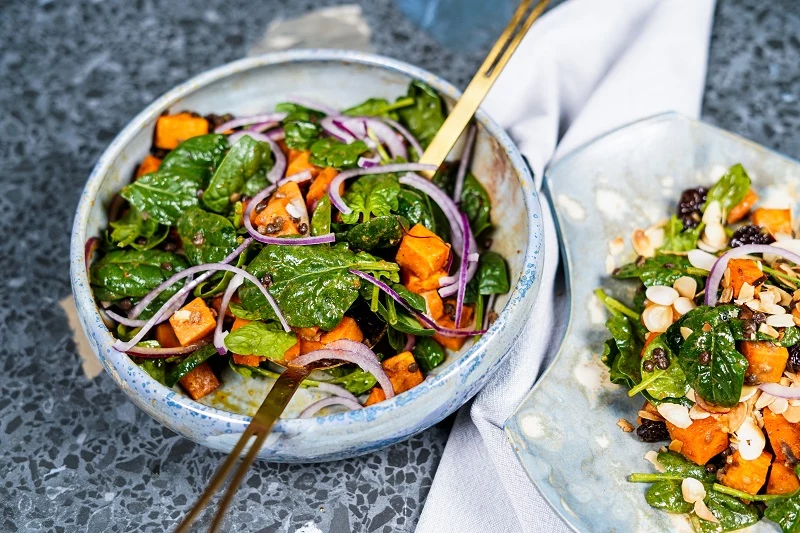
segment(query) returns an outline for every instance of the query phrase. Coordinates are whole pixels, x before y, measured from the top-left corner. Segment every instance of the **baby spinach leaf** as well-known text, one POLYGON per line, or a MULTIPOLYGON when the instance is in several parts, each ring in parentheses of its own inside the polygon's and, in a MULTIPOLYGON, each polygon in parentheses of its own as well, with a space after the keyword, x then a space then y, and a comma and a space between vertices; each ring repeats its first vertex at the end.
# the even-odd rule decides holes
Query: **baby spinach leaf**
MULTIPOLYGON (((280 375, 279 373, 260 367, 255 367, 244 365, 238 365, 233 362, 233 358, 232 357, 228 359, 230 368, 238 374, 246 378, 250 378, 257 376, 273 379, 277 379, 280 375)), ((306 387, 310 386, 309 380, 304 380, 301 384, 301 386, 306 387)))
POLYGON ((707 472, 704 466, 698 465, 675 452, 671 451, 667 451, 658 454, 657 460, 665 469, 667 474, 672 474, 679 475, 683 477, 692 477, 706 483, 712 483, 715 479, 715 474, 707 472))
POLYGON ((349 168, 355 166, 360 155, 368 150, 367 145, 362 141, 358 140, 348 144, 341 142, 329 137, 317 140, 310 147, 311 154, 309 160, 312 164, 322 167, 332 167, 339 169, 349 168))
POLYGON ((659 254, 654 257, 621 266, 613 275, 617 279, 639 278, 647 287, 658 285, 672 286, 677 279, 683 276, 689 276, 695 278, 702 285, 707 272, 691 266, 688 257, 668 254, 659 254))
POLYGON ((230 312, 235 316, 233 317, 241 318, 245 320, 261 320, 264 318, 259 311, 250 311, 240 304, 235 302, 230 302, 228 307, 230 312))
POLYGON ((197 350, 183 359, 171 368, 166 374, 165 381, 165 385, 169 387, 175 386, 179 381, 183 377, 195 368, 207 360, 213 355, 217 353, 216 349, 213 344, 209 344, 197 350))
POLYGON ((321 128, 312 122, 304 121, 288 122, 284 127, 285 135, 285 143, 290 148, 300 150, 308 150, 312 144, 320 138, 321 128))
POLYGON ((377 314, 393 328, 399 331, 415 335, 419 337, 426 337, 435 335, 435 330, 425 328, 415 317, 395 305, 394 301, 389 300, 384 308, 383 304, 379 306, 377 314))
POLYGON ((682 494, 681 486, 681 482, 676 480, 663 480, 655 483, 646 491, 645 498, 648 504, 657 509, 673 513, 688 513, 692 511, 694 505, 685 501, 682 494))
MULTIPOLYGON (((465 177, 462 191, 459 202, 459 207, 468 217, 472 231, 477 236, 492 226, 491 217, 491 201, 487 192, 483 186, 469 171, 465 177)), ((457 166, 452 166, 444 172, 438 172, 434 175, 433 182, 445 191, 451 197, 455 189, 455 180, 457 173, 457 166)))
POLYGON ((216 164, 228 148, 228 141, 224 135, 211 134, 187 139, 165 157, 157 171, 146 175, 133 182, 122 189, 120 194, 124 198, 141 213, 146 213, 155 220, 165 225, 174 225, 187 208, 198 205, 197 192, 205 188, 216 164))
POLYGON ((393 103, 381 98, 371 98, 360 104, 343 111, 342 114, 352 116, 371 116, 387 118, 396 120, 399 118, 396 112, 397 109, 413 105, 415 101, 413 98, 403 97, 393 103))
MULTIPOLYGON (((358 296, 358 290, 362 283, 359 278, 347 272, 351 268, 368 272, 387 271, 399 271, 396 264, 380 260, 362 252, 357 254, 342 245, 286 246, 267 245, 248 266, 248 271, 260 279, 268 275, 272 282, 269 289, 289 324, 296 327, 319 326, 326 330, 332 330, 340 321, 344 314, 358 296)), ((243 306, 250 311, 258 311, 268 317, 272 316, 272 311, 263 295, 250 282, 245 282, 239 293, 243 306)))
POLYGON ((346 233, 345 238, 355 250, 356 249, 367 251, 389 248, 399 245, 403 237, 408 230, 409 226, 408 221, 402 217, 394 215, 381 216, 368 220, 361 224, 355 226, 346 233))
POLYGON ((649 342, 641 357, 641 382, 630 391, 630 395, 646 390, 651 396, 659 400, 670 397, 683 397, 688 391, 688 386, 686 380, 686 376, 677 359, 671 352, 664 340, 663 336, 659 336, 649 342), (667 369, 661 369, 656 366, 652 371, 647 372, 645 362, 654 359, 654 352, 657 348, 663 350, 670 361, 667 369))
POLYGON ((664 242, 660 249, 665 252, 685 252, 696 248, 697 244, 703 225, 700 224, 694 228, 684 230, 683 223, 677 216, 673 215, 664 229, 664 242))
POLYGON ((160 383, 165 385, 165 375, 166 365, 164 359, 144 359, 137 365, 154 379, 160 383))
MULTIPOLYGON (((90 278, 94 293, 99 301, 116 301, 126 298, 141 298, 175 273, 184 269, 187 265, 183 258, 173 253, 156 250, 117 250, 109 253, 92 266, 90 272, 90 278)), ((163 292, 159 299, 164 301, 177 291, 182 284, 178 283, 163 292)))
POLYGON ((342 220, 348 224, 356 224, 362 218, 366 221, 373 217, 387 216, 399 209, 398 195, 401 190, 397 176, 390 174, 363 176, 355 181, 343 198, 345 202, 353 211, 348 214, 342 214, 342 220))
POLYGON ((510 285, 508 275, 508 268, 505 260, 499 253, 488 251, 480 255, 479 260, 477 274, 476 272, 478 293, 482 295, 499 294, 506 294, 510 289, 510 285))
POLYGON ((241 193, 247 181, 254 176, 263 176, 273 166, 273 160, 269 143, 255 140, 251 137, 246 135, 240 139, 229 151, 218 167, 202 197, 203 204, 210 210, 220 213, 225 212, 231 204, 230 196, 234 193, 241 193))
POLYGON ((702 533, 720 533, 742 529, 759 521, 760 515, 758 508, 751 504, 746 504, 737 498, 714 491, 708 491, 704 501, 714 516, 718 519, 720 523, 715 523, 697 518, 702 533))
POLYGON ((406 96, 414 99, 413 105, 397 110, 400 120, 419 141, 423 148, 427 147, 444 122, 445 118, 445 112, 444 103, 436 92, 428 85, 420 81, 412 81, 409 86, 406 96))
POLYGON ((640 356, 642 345, 635 335, 629 318, 621 316, 613 316, 606 322, 606 326, 614 339, 606 343, 603 359, 610 369, 610 379, 613 383, 624 385, 630 388, 641 381, 640 366, 640 356))
POLYGON ((736 306, 722 306, 712 308, 704 306, 692 310, 672 325, 666 333, 666 341, 678 356, 682 368, 691 387, 704 399, 716 405, 731 407, 738 403, 748 363, 746 358, 736 350, 735 337, 730 319, 737 313, 736 306), (689 329, 693 332, 684 341, 680 331, 681 326, 689 329), (700 361, 707 356, 708 360, 707 365, 700 361))
POLYGON ((229 220, 223 216, 208 212, 198 207, 192 207, 186 211, 177 224, 177 230, 181 238, 186 255, 192 265, 220 262, 236 248, 238 244, 235 229, 229 220))
POLYGON ((445 351, 437 341, 431 338, 425 337, 420 337, 416 342, 415 346, 412 350, 415 360, 424 372, 428 372, 442 364, 446 357, 445 351))
POLYGON ((405 346, 407 341, 407 335, 404 333, 389 327, 387 330, 387 337, 390 345, 395 351, 399 353, 405 346))
POLYGON ((229 333, 225 339, 225 345, 231 352, 242 355, 254 355, 266 357, 272 360, 283 361, 284 353, 297 342, 296 334, 290 332, 286 332, 278 325, 274 323, 270 324, 258 321, 253 321, 229 333))
POLYGON ((332 205, 328 194, 326 194, 318 201, 311 218, 311 235, 315 236, 327 234, 331 231, 332 209, 332 205))
POLYGON ((703 211, 713 201, 718 201, 725 213, 729 213, 732 208, 742 201, 750 188, 751 181, 744 168, 741 164, 736 164, 729 169, 708 192, 706 202, 703 207, 703 211))
MULTIPOLYGON (((246 180, 244 186, 241 191, 242 196, 252 197, 254 196, 270 185, 270 184, 264 173, 257 173, 246 180)), ((241 201, 237 201, 235 205, 237 204, 241 205, 241 201)))
POLYGON ((371 374, 359 368, 351 371, 347 371, 347 367, 337 367, 329 371, 338 371, 343 374, 328 382, 340 385, 353 394, 357 396, 363 394, 375 386, 377 382, 376 378, 371 374))
POLYGON ((793 326, 784 329, 783 336, 777 339, 759 331, 756 331, 754 339, 744 333, 744 329, 745 321, 738 318, 730 318, 731 329, 736 341, 741 341, 746 340, 769 341, 776 345, 784 347, 790 347, 800 342, 800 328, 793 326))
POLYGON ((787 498, 770 502, 764 514, 766 518, 776 523, 780 526, 783 533, 800 533, 800 492, 795 492, 787 498))
POLYGON ((285 102, 276 105, 276 111, 288 113, 288 116, 282 121, 284 125, 295 121, 310 121, 313 119, 319 119, 323 117, 324 113, 298 104, 285 102))
POLYGON ((121 248, 130 246, 137 250, 148 250, 158 245, 165 239, 169 232, 169 226, 161 225, 151 217, 145 217, 136 208, 132 206, 125 215, 118 220, 109 224, 113 230, 110 235, 111 241, 117 246, 121 248), (144 238, 144 243, 139 240, 144 238))
POLYGON ((421 224, 430 230, 435 232, 436 228, 432 212, 428 204, 430 201, 428 197, 414 191, 402 188, 397 196, 398 204, 396 212, 407 219, 412 227, 417 224, 421 224))

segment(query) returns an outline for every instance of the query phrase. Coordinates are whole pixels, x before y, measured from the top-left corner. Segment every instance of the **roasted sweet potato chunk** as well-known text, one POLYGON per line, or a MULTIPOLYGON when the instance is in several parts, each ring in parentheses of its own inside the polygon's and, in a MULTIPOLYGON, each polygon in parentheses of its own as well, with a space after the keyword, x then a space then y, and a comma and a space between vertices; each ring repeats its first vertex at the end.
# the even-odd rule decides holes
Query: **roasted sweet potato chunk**
POLYGON ((288 158, 289 163, 285 175, 290 176, 307 170, 311 172, 312 177, 317 177, 322 169, 309 162, 310 151, 300 151, 290 150, 288 158))
POLYGON ((409 271, 421 279, 427 279, 446 265, 450 252, 449 246, 438 236, 420 224, 416 224, 403 238, 396 255, 396 260, 401 268, 409 271))
POLYGON ((443 307, 443 301, 436 290, 422 292, 420 295, 426 300, 427 313, 433 320, 439 320, 442 316, 444 312, 443 307))
POLYGON ((136 176, 137 180, 141 176, 157 171, 161 164, 162 160, 151 155, 152 154, 147 154, 141 164, 137 168, 136 176))
POLYGON ((771 209, 759 208, 753 212, 752 219, 753 224, 766 228, 773 236, 778 234, 789 235, 793 235, 792 217, 792 213, 790 209, 771 209))
POLYGON ((729 446, 729 438, 721 423, 714 416, 703 419, 696 420, 687 428, 681 429, 667 421, 666 425, 671 439, 681 441, 682 447, 680 453, 690 460, 701 465, 705 464, 713 457, 721 452, 729 446))
POLYGON ((767 494, 789 494, 794 492, 800 488, 800 481, 795 473, 794 468, 776 459, 772 466, 767 484, 767 494))
MULTIPOLYGON (((466 342, 467 337, 450 337, 437 333, 432 337, 445 348, 454 351, 460 350, 466 342)), ((472 323, 473 315, 473 308, 470 306, 464 306, 462 310, 462 317, 461 328, 467 327, 472 323)), ((437 322, 444 327, 452 329, 457 328, 452 317, 445 313, 437 322)), ((445 303, 445 307, 456 304, 451 300, 445 303)))
POLYGON ((738 450, 727 458, 725 467, 717 473, 717 477, 720 483, 729 487, 752 494, 757 494, 767 480, 767 476, 773 456, 764 450, 759 457, 754 460, 746 460, 742 458, 738 450))
POLYGON ((197 298, 173 314, 169 321, 177 338, 182 346, 187 346, 196 343, 211 333, 214 329, 216 325, 216 320, 214 315, 210 308, 206 305, 202 298, 197 298))
POLYGON ((438 290, 440 287, 439 279, 448 276, 447 272, 442 269, 425 279, 419 277, 408 271, 401 271, 401 281, 404 286, 412 292, 419 294, 429 291, 438 290))
POLYGON ((363 334, 354 318, 344 316, 336 327, 332 330, 323 334, 320 339, 323 344, 327 344, 339 340, 345 339, 357 342, 362 342, 364 338, 363 334))
POLYGON ((743 199, 735 206, 731 209, 727 219, 728 224, 733 224, 740 221, 746 217, 759 198, 759 197, 752 188, 750 188, 743 199))
POLYGON ((155 138, 154 143, 156 147, 167 150, 171 150, 177 147, 181 143, 186 140, 193 137, 207 134, 209 131, 208 121, 201 117, 196 117, 186 112, 173 115, 164 115, 158 118, 155 129, 155 138))
POLYGON ((365 408, 366 407, 374 404, 385 400, 386 398, 384 391, 380 387, 376 386, 371 390, 370 394, 364 404, 365 408))
MULTIPOLYGON (((404 352, 387 359, 382 362, 382 366, 386 373, 392 383, 395 394, 399 394, 408 390, 422 383, 423 379, 422 373, 411 352, 404 352)), ((372 390, 365 404, 367 406, 386 399, 384 391, 380 387, 376 386, 372 390)))
MULTIPOLYGON (((314 206, 328 191, 329 186, 332 180, 338 175, 338 171, 331 167, 325 167, 318 175, 310 185, 306 198, 306 204, 310 213, 314 206)), ((339 192, 341 196, 344 191, 344 183, 341 184, 339 192)))
POLYGON ((155 337, 160 346, 164 348, 173 348, 181 345, 173 330, 172 326, 167 322, 163 322, 156 327, 155 337))
POLYGON ((264 209, 260 211, 258 205, 252 210, 251 221, 256 229, 263 227, 269 236, 303 235, 308 235, 308 213, 298 184, 294 182, 289 182, 279 187, 264 209), (306 224, 305 232, 301 234, 300 227, 302 223, 306 224))
POLYGON ((729 260, 728 266, 731 276, 731 285, 733 289, 734 297, 738 297, 742 286, 745 282, 756 287, 757 291, 762 283, 758 283, 764 276, 756 261, 749 259, 737 259, 729 260))
POLYGON ((192 399, 197 400, 203 397, 213 391, 220 386, 220 382, 207 362, 203 362, 188 373, 179 380, 180 384, 192 399))
POLYGON ((748 359, 748 367, 745 377, 746 383, 750 384, 773 383, 779 382, 785 368, 789 354, 787 348, 776 345, 769 341, 744 341, 740 343, 740 351, 748 359))
MULTIPOLYGON (((234 364, 249 366, 259 366, 260 363, 266 359, 266 357, 259 356, 251 354, 241 354, 233 353, 232 357, 234 364)), ((232 332, 250 323, 251 321, 237 317, 232 326, 230 331, 232 332)))
POLYGON ((785 462, 789 459, 795 461, 800 458, 800 424, 793 424, 786 420, 783 415, 774 413, 769 409, 764 409, 762 413, 765 429, 774 453, 776 462, 785 462))

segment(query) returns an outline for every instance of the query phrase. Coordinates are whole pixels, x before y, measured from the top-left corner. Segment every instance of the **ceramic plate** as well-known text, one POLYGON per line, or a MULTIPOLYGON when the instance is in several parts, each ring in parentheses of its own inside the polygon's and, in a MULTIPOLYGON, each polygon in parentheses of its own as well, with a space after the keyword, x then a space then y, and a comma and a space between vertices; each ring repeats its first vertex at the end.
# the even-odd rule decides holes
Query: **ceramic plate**
MULTIPOLYGON (((621 417, 635 422, 642 397, 628 398, 623 388, 609 382, 607 369, 600 359, 603 343, 608 336, 604 326, 607 314, 592 292, 598 287, 609 287, 612 294, 624 295, 634 285, 610 280, 609 270, 636 258, 629 241, 634 228, 647 226, 670 215, 682 189, 712 184, 734 163, 744 164, 765 204, 799 205, 800 163, 730 133, 672 113, 649 118, 614 131, 577 150, 552 167, 545 175, 549 198, 556 212, 570 286, 570 322, 557 359, 508 421, 505 429, 526 472, 553 508, 573 528, 580 531, 692 531, 685 518, 651 509, 643 498, 648 485, 627 482, 629 473, 653 471, 643 455, 658 446, 640 442, 634 433, 624 433, 616 424, 621 417), (622 253, 609 259, 609 241, 622 236, 627 246, 622 253)), ((777 531, 776 525, 763 521, 747 531, 777 531)))

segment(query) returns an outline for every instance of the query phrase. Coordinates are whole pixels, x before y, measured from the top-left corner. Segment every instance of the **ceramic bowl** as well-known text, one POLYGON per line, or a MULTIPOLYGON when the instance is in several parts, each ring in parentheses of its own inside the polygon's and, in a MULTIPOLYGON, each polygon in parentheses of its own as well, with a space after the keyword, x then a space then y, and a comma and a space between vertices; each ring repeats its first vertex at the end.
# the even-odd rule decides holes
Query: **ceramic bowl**
MULTIPOLYGON (((74 223, 71 247, 71 281, 81 323, 95 353, 111 377, 141 409, 171 429, 196 442, 217 450, 230 451, 272 383, 266 379, 243 380, 231 372, 222 375, 223 388, 197 403, 177 389, 166 388, 148 376, 125 355, 112 349, 113 337, 101 319, 92 296, 84 260, 84 244, 89 237, 98 236, 107 225, 106 210, 113 195, 129 181, 137 164, 149 150, 155 121, 162 112, 232 113, 241 116, 269 110, 290 95, 306 96, 339 108, 346 108, 373 96, 393 99, 404 93, 410 80, 422 80, 437 90, 451 105, 461 94, 451 84, 417 67, 383 57, 356 52, 319 50, 295 50, 241 60, 206 72, 166 93, 131 121, 101 156, 83 192, 74 223)), ((316 399, 313 389, 299 390, 260 453, 259 458, 279 462, 301 462, 333 460, 360 455, 406 438, 447 417, 477 392, 500 363, 526 319, 538 288, 542 257, 542 229, 538 199, 528 168, 510 139, 484 112, 475 115, 480 128, 471 170, 486 187, 493 201, 492 217, 497 226, 493 248, 508 259, 514 291, 498 299, 497 309, 504 309, 489 331, 478 341, 451 355, 424 383, 389 400, 364 409, 310 419, 295 419, 291 416, 316 399)))
MULTIPOLYGON (((693 531, 683 516, 651 509, 643 496, 650 484, 627 482, 627 476, 634 472, 653 472, 653 467, 643 456, 663 444, 642 443, 634 434, 623 432, 616 424, 622 418, 634 422, 643 403, 641 396, 629 399, 624 388, 610 383, 606 366, 600 360, 604 341, 609 337, 604 325, 608 315, 592 291, 605 286, 611 294, 630 301, 635 284, 611 280, 609 270, 636 259, 629 240, 632 231, 665 218, 673 211, 681 190, 712 184, 734 163, 743 164, 761 198, 760 205, 793 206, 796 219, 800 202, 800 163, 740 137, 706 124, 673 113, 656 116, 618 129, 569 154, 545 173, 548 198, 554 206, 567 265, 571 316, 567 332, 555 361, 506 424, 506 431, 529 477, 560 516, 578 532, 633 531, 693 531), (625 250, 609 259, 609 242, 620 236, 625 240, 625 250)), ((746 531, 778 531, 776 525, 764 520, 746 531)))

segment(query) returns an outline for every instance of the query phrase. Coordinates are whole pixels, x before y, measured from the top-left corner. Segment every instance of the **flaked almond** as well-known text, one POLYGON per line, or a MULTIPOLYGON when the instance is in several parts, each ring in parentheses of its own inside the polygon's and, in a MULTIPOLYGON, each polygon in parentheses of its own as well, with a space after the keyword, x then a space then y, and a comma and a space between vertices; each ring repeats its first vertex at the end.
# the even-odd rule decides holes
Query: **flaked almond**
POLYGON ((684 500, 689 503, 693 503, 704 500, 706 496, 706 491, 702 482, 693 477, 689 477, 682 480, 681 489, 682 495, 684 500))
POLYGON ((633 231, 631 238, 634 250, 637 254, 644 257, 653 257, 655 254, 655 250, 650 240, 643 230, 637 229, 633 231))
POLYGON ((754 396, 759 389, 758 386, 746 386, 746 385, 742 387, 739 402, 745 402, 754 396))
POLYGON ((677 427, 683 429, 687 428, 692 424, 692 420, 689 416, 689 409, 681 405, 669 403, 663 403, 657 406, 658 413, 666 420, 677 427))
POLYGON ((706 401, 700 396, 696 396, 695 400, 698 405, 705 410, 711 413, 719 414, 731 412, 731 408, 717 405, 710 403, 706 401))
POLYGON ((759 327, 759 332, 763 333, 770 336, 770 337, 777 338, 779 337, 779 333, 771 326, 765 323, 762 323, 759 327))
POLYGON ((783 417, 789 422, 794 424, 800 422, 800 406, 789 406, 786 411, 782 413, 783 417))
POLYGON ((783 398, 775 398, 775 400, 770 403, 768 407, 773 413, 778 414, 782 414, 786 412, 789 406, 787 399, 783 398))
POLYGON ((615 256, 620 254, 624 249, 624 241, 622 237, 617 237, 608 242, 609 253, 615 256))
POLYGON ((774 304, 769 305, 765 306, 762 302, 761 308, 762 307, 763 312, 772 315, 781 315, 786 314, 786 309, 781 306, 782 305, 774 304))
POLYGON ((768 291, 762 291, 759 296, 759 301, 760 299, 761 305, 765 308, 771 306, 775 303, 775 295, 768 291))
POLYGON ((647 288, 645 294, 646 298, 656 304, 664 306, 670 306, 680 296, 677 290, 671 287, 663 286, 652 286, 647 288))
POLYGON ((759 300, 751 300, 747 302, 746 301, 745 305, 752 310, 756 312, 758 312, 762 311, 761 304, 759 300))
POLYGON ((673 309, 677 315, 681 316, 687 313, 697 307, 691 299, 684 297, 679 297, 674 301, 672 305, 673 309))
POLYGON ((690 408, 689 413, 689 417, 693 420, 699 420, 707 418, 711 416, 711 413, 702 409, 697 403, 690 408))
POLYGON ((727 433, 735 433, 740 427, 747 417, 748 407, 746 403, 740 402, 727 413, 719 417, 721 422, 727 429, 727 433))
POLYGON ((680 453, 682 450, 683 446, 683 442, 679 440, 672 440, 667 449, 676 453, 680 453))
POLYGON ((719 301, 722 303, 730 303, 733 298, 734 293, 733 292, 733 287, 728 286, 721 293, 719 301))
POLYGON ((707 243, 704 239, 700 239, 697 243, 697 247, 701 250, 705 252, 712 253, 717 253, 720 249, 713 245, 707 243))
POLYGON ((617 426, 621 428, 624 432, 629 433, 633 432, 634 428, 632 424, 625 419, 624 418, 620 418, 617 423, 617 426))
POLYGON ((715 263, 716 263, 717 257, 705 251, 695 249, 688 252, 687 256, 690 263, 693 267, 710 271, 715 263))
POLYGON ((794 326, 794 318, 789 314, 775 314, 771 315, 766 318, 766 324, 774 328, 781 327, 781 328, 790 327, 794 326))
POLYGON ((693 332, 694 331, 687 327, 681 327, 680 329, 680 333, 684 340, 686 340, 693 332))
POLYGON ((658 415, 646 410, 641 410, 639 411, 638 412, 638 416, 642 419, 644 419, 654 421, 663 421, 663 418, 659 416, 658 415))
POLYGON ((654 249, 658 249, 663 245, 664 239, 664 231, 663 227, 655 225, 646 229, 645 233, 654 249))
POLYGON ((730 268, 726 268, 723 272, 723 277, 721 281, 721 283, 722 287, 726 288, 730 286, 731 284, 731 272, 730 268))
POLYGON ((654 450, 650 450, 644 455, 644 459, 651 463, 657 471, 662 473, 666 471, 665 467, 658 461, 658 453, 654 450))
POLYGON ((705 244, 718 250, 720 250, 726 247, 728 242, 727 235, 723 226, 720 222, 713 224, 708 224, 705 229, 702 240, 705 244))
POLYGON ((766 407, 775 400, 775 396, 773 396, 762 391, 762 392, 755 404, 754 407, 759 410, 766 407))
POLYGON ((714 515, 702 499, 694 503, 694 511, 697 516, 702 519, 714 523, 719 523, 719 519, 714 515))
POLYGON ((722 220, 722 207, 719 201, 715 200, 707 205, 703 213, 702 220, 707 226, 717 224, 717 225, 721 224, 722 220))
POLYGON ((661 333, 666 331, 672 323, 673 317, 673 313, 672 308, 661 305, 653 304, 645 309, 642 314, 642 319, 645 326, 650 332, 654 332, 661 333))
POLYGON ((752 412, 753 417, 755 420, 759 428, 764 428, 764 424, 762 412, 757 410, 756 410, 752 412))
POLYGON ((690 401, 695 402, 697 401, 697 397, 695 392, 694 389, 689 389, 687 393, 686 392, 686 396, 690 401))
POLYGON ((755 295, 755 287, 745 281, 740 288, 739 295, 735 302, 738 305, 742 305, 747 302, 753 299, 755 295))
POLYGON ((674 281, 673 287, 679 294, 682 297, 692 299, 695 297, 697 290, 697 283, 694 278, 687 276, 683 276, 674 281))
POLYGON ((751 461, 757 459, 763 451, 766 443, 765 437, 763 432, 752 418, 747 418, 741 425, 736 433, 739 443, 739 453, 744 460, 751 461))

